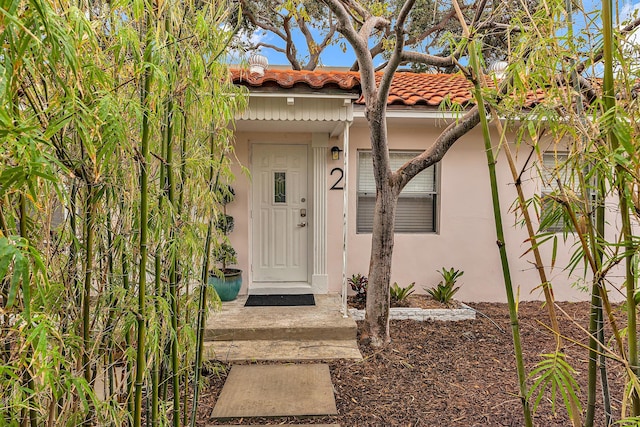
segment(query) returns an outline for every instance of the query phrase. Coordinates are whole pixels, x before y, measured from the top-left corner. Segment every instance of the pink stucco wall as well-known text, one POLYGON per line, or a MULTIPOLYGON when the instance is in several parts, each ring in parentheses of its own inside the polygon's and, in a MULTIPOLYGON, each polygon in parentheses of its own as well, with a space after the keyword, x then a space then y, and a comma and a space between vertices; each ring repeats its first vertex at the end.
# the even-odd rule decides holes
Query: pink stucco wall
MULTIPOLYGON (((462 286, 456 297, 463 301, 505 301, 504 284, 496 240, 486 159, 480 130, 476 129, 455 144, 442 161, 439 173, 439 225, 437 234, 396 234, 392 271, 392 280, 403 286, 415 281, 419 293, 439 282, 440 277, 436 270, 453 267, 465 271, 458 283, 462 286)), ((506 241, 514 287, 519 288, 520 300, 543 299, 538 276, 533 266, 531 254, 522 255, 528 250, 526 229, 519 225, 511 209, 516 198, 516 192, 506 160, 501 154, 497 166, 506 241)), ((370 148, 366 123, 357 121, 350 128, 350 144, 347 191, 349 200, 348 218, 349 222, 347 276, 357 273, 368 274, 371 234, 355 233, 356 185, 356 150, 370 148)), ((575 248, 572 241, 563 244, 562 236, 558 233, 559 245, 555 267, 551 269, 551 244, 543 245, 542 249, 557 300, 571 301, 588 299, 588 293, 580 289, 589 286, 582 278, 582 270, 570 274, 563 270, 575 248)), ((342 229, 343 191, 329 191, 327 197, 327 265, 329 277, 329 292, 340 293, 342 278, 342 229)), ((249 231, 250 177, 244 175, 237 168, 236 200, 229 208, 229 212, 236 217, 236 227, 231 238, 238 252, 240 267, 247 271, 249 265, 251 237, 249 231)), ((444 127, 444 123, 432 120, 416 120, 395 125, 391 122, 389 126, 389 140, 393 148, 422 150, 433 142, 444 127)), ((311 144, 311 133, 239 133, 235 136, 237 160, 250 169, 250 145, 254 143, 311 144)), ((525 193, 529 196, 540 189, 532 169, 523 175, 525 193)), ((342 166, 342 161, 327 160, 328 189, 335 179, 328 174, 331 169, 342 166)), ((523 148, 518 154, 518 161, 522 164, 529 153, 529 148, 523 148)), ((251 274, 246 274, 241 293, 246 293, 251 274)), ((342 146, 342 137, 330 139, 329 145, 342 146)), ((616 223, 615 212, 609 211, 611 225, 616 223)))

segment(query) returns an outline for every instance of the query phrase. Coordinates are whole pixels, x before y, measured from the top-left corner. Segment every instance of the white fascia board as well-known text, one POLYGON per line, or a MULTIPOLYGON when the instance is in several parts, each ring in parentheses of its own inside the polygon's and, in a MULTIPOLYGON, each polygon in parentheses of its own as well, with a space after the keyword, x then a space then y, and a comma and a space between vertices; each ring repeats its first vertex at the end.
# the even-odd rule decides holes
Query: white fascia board
POLYGON ((305 98, 328 99, 347 99, 351 100, 358 99, 360 96, 356 94, 318 94, 308 93, 266 92, 250 92, 248 96, 259 98, 265 97, 270 98, 305 98))
MULTIPOLYGON (((386 118, 391 119, 395 118, 414 119, 440 119, 453 120, 462 118, 467 111, 451 111, 423 110, 424 111, 416 110, 387 110, 386 114, 386 118)), ((365 119, 364 109, 354 109, 353 114, 353 119, 365 119)), ((507 121, 504 117, 499 118, 503 124, 507 121)), ((522 118, 516 118, 512 121, 522 121, 522 118)))
MULTIPOLYGON (((407 110, 387 110, 386 115, 387 118, 423 119, 458 119, 462 117, 465 112, 441 111, 429 111, 407 110)), ((364 110, 359 109, 357 110, 354 109, 353 115, 354 119, 364 119, 365 115, 364 110)))

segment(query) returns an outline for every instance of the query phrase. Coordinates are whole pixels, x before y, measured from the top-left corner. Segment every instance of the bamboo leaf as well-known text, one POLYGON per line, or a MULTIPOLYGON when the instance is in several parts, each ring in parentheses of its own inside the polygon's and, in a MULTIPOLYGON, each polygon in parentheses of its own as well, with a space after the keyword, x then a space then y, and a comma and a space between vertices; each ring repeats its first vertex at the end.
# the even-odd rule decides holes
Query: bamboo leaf
POLYGON ((10 264, 13 258, 13 252, 16 250, 15 247, 9 244, 9 239, 6 237, 0 237, 0 278, 5 278, 7 274, 10 264))
POLYGON ((628 124, 624 121, 620 120, 617 115, 613 128, 613 132, 616 136, 618 141, 622 146, 627 153, 627 154, 632 156, 636 154, 636 150, 632 142, 632 138, 631 133, 630 124, 628 124))
POLYGON ((20 263, 16 263, 14 278, 21 274, 22 283, 23 305, 24 315, 26 320, 30 323, 31 319, 31 291, 30 274, 29 263, 27 259, 23 257, 20 263))
POLYGON ((7 168, 0 174, 0 197, 5 195, 10 190, 14 187, 18 188, 22 186, 26 179, 26 176, 24 168, 20 166, 15 167, 7 168))
POLYGON ((551 263, 551 269, 553 269, 555 265, 557 258, 558 242, 557 235, 554 235, 553 238, 552 254, 551 263))
POLYGON ((13 269, 13 273, 11 277, 9 290, 9 294, 8 298, 7 307, 12 307, 17 297, 18 291, 20 289, 21 281, 24 277, 25 273, 28 278, 28 264, 20 252, 16 252, 14 256, 13 269))
POLYGON ((572 406, 572 402, 578 408, 580 408, 580 403, 577 395, 578 385, 573 376, 574 370, 565 360, 564 354, 560 353, 541 354, 542 359, 531 373, 530 378, 536 377, 529 392, 529 396, 535 396, 535 400, 533 410, 535 411, 540 403, 545 392, 548 388, 551 395, 550 399, 552 406, 552 410, 555 412, 557 401, 558 392, 559 393, 568 412, 570 417, 573 417, 572 406))

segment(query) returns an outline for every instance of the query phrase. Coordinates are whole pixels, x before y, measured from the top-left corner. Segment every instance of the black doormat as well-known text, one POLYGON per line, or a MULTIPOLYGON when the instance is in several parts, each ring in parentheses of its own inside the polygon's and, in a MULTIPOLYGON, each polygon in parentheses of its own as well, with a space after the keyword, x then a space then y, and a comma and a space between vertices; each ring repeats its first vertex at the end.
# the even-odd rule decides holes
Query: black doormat
POLYGON ((311 306, 315 305, 315 300, 313 294, 308 294, 292 295, 286 294, 288 295, 250 295, 247 299, 245 306, 311 306))

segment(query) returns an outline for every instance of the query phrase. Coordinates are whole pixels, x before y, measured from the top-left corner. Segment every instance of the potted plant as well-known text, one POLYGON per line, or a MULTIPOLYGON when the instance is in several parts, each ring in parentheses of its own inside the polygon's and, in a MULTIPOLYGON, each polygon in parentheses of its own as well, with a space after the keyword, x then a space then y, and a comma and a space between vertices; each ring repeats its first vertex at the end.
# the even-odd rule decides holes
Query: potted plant
POLYGON ((217 268, 209 273, 209 284, 213 285, 216 292, 222 301, 230 301, 236 298, 240 290, 242 283, 242 270, 228 267, 237 263, 236 252, 229 242, 228 235, 233 231, 234 225, 234 218, 226 213, 226 205, 234 200, 235 194, 233 188, 229 185, 218 188, 217 195, 223 208, 223 212, 219 214, 216 223, 216 229, 220 238, 219 238, 212 252, 213 259, 217 261, 217 268))

